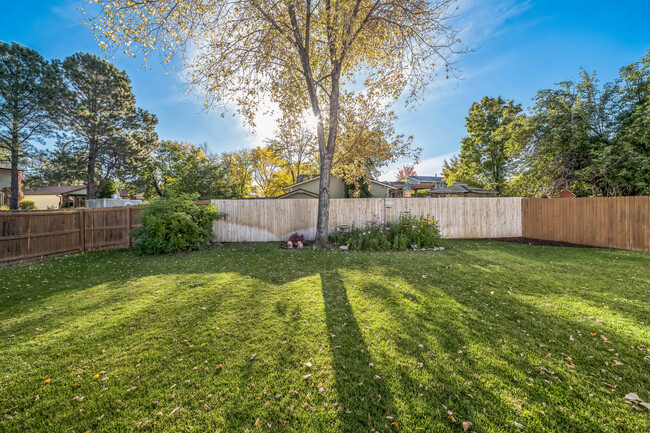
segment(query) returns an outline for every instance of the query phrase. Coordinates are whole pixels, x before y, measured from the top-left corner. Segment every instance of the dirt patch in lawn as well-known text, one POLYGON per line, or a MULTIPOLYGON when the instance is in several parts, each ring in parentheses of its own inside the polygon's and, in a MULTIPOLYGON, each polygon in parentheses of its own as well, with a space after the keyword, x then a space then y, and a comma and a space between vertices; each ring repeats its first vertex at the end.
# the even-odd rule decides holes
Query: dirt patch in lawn
POLYGON ((601 247, 586 245, 576 244, 558 241, 544 240, 535 239, 522 237, 515 237, 511 238, 491 238, 486 240, 497 241, 540 246, 570 247, 575 248, 601 248, 601 247))

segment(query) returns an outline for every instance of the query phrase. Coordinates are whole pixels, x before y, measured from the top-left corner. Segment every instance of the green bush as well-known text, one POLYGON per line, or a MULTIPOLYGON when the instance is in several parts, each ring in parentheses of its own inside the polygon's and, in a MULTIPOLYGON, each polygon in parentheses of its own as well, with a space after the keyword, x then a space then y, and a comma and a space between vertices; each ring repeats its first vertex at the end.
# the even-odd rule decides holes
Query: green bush
POLYGON ((119 196, 119 191, 117 187, 117 185, 114 180, 110 179, 108 179, 103 185, 97 197, 98 198, 112 198, 113 195, 118 194, 119 196))
POLYGON ((2 205, 4 206, 0 206, 0 211, 9 211, 10 209, 8 205, 2 205))
POLYGON ((147 254, 159 254, 195 250, 208 246, 213 238, 212 225, 213 221, 225 219, 227 215, 219 212, 214 206, 208 205, 199 206, 194 203, 198 197, 194 195, 182 195, 174 197, 157 198, 147 205, 143 212, 141 219, 142 226, 134 230, 134 247, 147 254))
POLYGON ((347 231, 336 230, 330 234, 329 240, 336 245, 346 245, 352 250, 401 250, 440 247, 442 239, 436 220, 428 216, 417 217, 403 216, 397 221, 393 222, 370 221, 366 226, 360 226, 347 231))
POLYGON ((34 201, 32 200, 23 199, 20 203, 20 209, 25 210, 37 210, 37 208, 34 201))

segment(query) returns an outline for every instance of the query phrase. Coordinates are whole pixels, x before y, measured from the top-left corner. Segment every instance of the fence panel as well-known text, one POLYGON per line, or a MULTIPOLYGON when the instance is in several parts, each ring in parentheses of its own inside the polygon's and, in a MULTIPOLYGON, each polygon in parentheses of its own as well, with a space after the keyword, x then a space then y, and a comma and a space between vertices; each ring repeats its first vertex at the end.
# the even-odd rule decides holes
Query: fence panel
POLYGON ((131 247, 130 231, 139 224, 138 219, 142 208, 137 207, 116 207, 110 208, 25 212, 0 212, 0 264, 18 262, 31 259, 90 250, 125 248, 131 247))
POLYGON ((567 199, 522 199, 522 233, 524 237, 536 239, 565 242, 582 245, 635 250, 650 251, 650 197, 641 196, 637 197, 598 197, 567 199))
MULTIPOLYGON (((334 199, 330 201, 329 229, 344 226, 358 226, 373 220, 385 221, 394 220, 405 214, 416 216, 429 215, 437 219, 443 236, 462 238, 524 237, 594 246, 650 251, 650 197, 619 197, 615 198, 541 199, 501 198, 432 198, 334 199)), ((132 245, 130 231, 139 224, 140 207, 116 207, 64 211, 0 212, 0 264, 18 262, 35 258, 92 250, 127 248, 132 245)), ((230 215, 227 220, 215 222, 214 230, 218 240, 224 242, 284 241, 294 232, 300 232, 308 239, 315 238, 318 200, 310 199, 263 200, 211 200, 217 209, 230 215)))
MULTIPOLYGON (((359 226, 373 220, 387 221, 394 220, 405 214, 416 216, 430 215, 438 220, 442 234, 454 238, 521 237, 521 198, 398 198, 386 199, 369 198, 365 199, 330 199, 329 229, 344 226, 359 226)), ((300 232, 308 239, 314 239, 316 231, 317 210, 317 199, 288 199, 268 200, 211 200, 217 209, 230 215, 227 220, 215 222, 214 229, 217 239, 223 242, 286 241, 293 232, 300 232)))

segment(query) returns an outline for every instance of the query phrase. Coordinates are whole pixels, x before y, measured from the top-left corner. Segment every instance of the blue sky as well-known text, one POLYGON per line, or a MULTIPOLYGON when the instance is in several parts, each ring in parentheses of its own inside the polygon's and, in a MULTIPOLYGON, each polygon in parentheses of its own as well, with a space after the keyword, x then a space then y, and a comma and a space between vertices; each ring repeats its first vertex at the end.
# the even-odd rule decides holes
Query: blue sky
MULTIPOLYGON (((440 174, 442 160, 459 150, 460 140, 465 132, 464 118, 471 104, 485 96, 501 96, 529 107, 538 89, 551 87, 556 82, 576 79, 580 67, 597 72, 602 81, 613 80, 621 66, 634 62, 644 55, 650 45, 650 0, 623 1, 619 2, 576 0, 563 1, 459 0, 460 12, 457 23, 463 42, 474 51, 456 59, 463 79, 440 79, 434 83, 424 103, 410 111, 397 110, 400 117, 397 126, 398 132, 414 136, 416 145, 423 148, 422 163, 415 169, 422 175, 440 174)), ((144 69, 140 59, 117 56, 112 61, 130 75, 138 105, 156 114, 159 118, 158 133, 164 139, 189 140, 198 144, 206 142, 212 152, 229 151, 260 144, 273 130, 272 121, 262 119, 256 135, 243 125, 241 119, 215 111, 207 112, 202 109, 202 101, 189 94, 174 72, 152 61, 144 69)), ((80 50, 102 55, 91 31, 81 23, 80 0, 23 0, 2 5, 0 16, 0 40, 18 42, 38 51, 47 58, 63 58, 80 50)), ((395 167, 388 167, 381 179, 392 179, 395 167)))

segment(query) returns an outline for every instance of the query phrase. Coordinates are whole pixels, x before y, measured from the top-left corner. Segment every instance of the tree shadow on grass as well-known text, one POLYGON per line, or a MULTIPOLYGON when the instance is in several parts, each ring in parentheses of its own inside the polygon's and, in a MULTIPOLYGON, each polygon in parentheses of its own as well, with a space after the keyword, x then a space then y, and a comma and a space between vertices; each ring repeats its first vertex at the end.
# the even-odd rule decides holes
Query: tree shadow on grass
MULTIPOLYGON (((404 297, 416 297, 430 314, 398 312, 401 307, 386 299, 385 287, 369 281, 359 288, 375 302, 383 303, 383 309, 392 309, 393 321, 406 322, 409 314, 415 315, 423 329, 405 326, 403 332, 393 337, 403 357, 424 339, 433 335, 441 354, 447 354, 447 362, 440 365, 444 369, 434 374, 449 384, 457 384, 446 388, 430 401, 459 409, 466 414, 473 414, 473 421, 480 419, 484 428, 497 420, 517 419, 532 428, 562 429, 566 431, 612 431, 613 425, 604 423, 603 413, 586 402, 593 398, 592 402, 614 401, 611 411, 622 411, 623 401, 614 397, 634 390, 627 384, 616 383, 616 376, 630 377, 638 372, 633 365, 603 369, 615 358, 632 360, 641 358, 634 347, 642 341, 629 335, 610 335, 616 330, 604 323, 588 325, 584 317, 556 314, 519 297, 516 289, 522 289, 527 285, 521 280, 513 284, 515 295, 504 295, 503 286, 499 295, 493 296, 487 288, 476 292, 459 288, 460 279, 453 285, 444 285, 430 279, 424 281, 414 272, 377 271, 374 276, 402 279, 416 294, 405 292, 404 297), (510 396, 516 395, 531 406, 520 404, 535 411, 545 411, 553 416, 547 417, 528 413, 518 414, 510 396), (448 304, 437 313, 431 299, 435 291, 444 296, 439 300, 448 304), (603 343, 597 329, 603 329, 615 342, 615 350, 603 343), (457 385, 471 382, 473 398, 464 398, 460 391, 464 387, 457 385), (481 402, 489 408, 488 413, 501 413, 492 420, 479 412, 481 402), (483 354, 475 350, 489 347, 491 352, 483 354), (552 352, 552 358, 544 357, 547 352, 552 352), (612 390, 613 383, 621 390, 612 390), (475 347, 472 353, 464 349, 475 347), (548 408, 541 406, 543 402, 549 404, 548 408), (568 367, 574 361, 577 367, 568 367), (455 351, 462 348, 464 353, 455 351)), ((544 287, 543 281, 535 281, 535 286, 544 287)), ((500 428, 496 422, 492 427, 500 428)))
MULTIPOLYGON (((123 391, 133 385, 125 379, 140 376, 139 392, 150 392, 140 402, 161 401, 168 412, 182 400, 186 418, 196 421, 201 405, 191 405, 199 381, 205 394, 213 391, 225 409, 225 431, 233 431, 258 419, 292 419, 286 408, 306 401, 286 394, 304 373, 284 376, 283 371, 300 369, 306 354, 313 355, 314 342, 330 343, 333 384, 325 383, 322 397, 310 390, 312 398, 334 402, 326 393, 331 392, 343 410, 323 412, 321 404, 311 418, 295 416, 293 430, 310 426, 348 432, 391 429, 387 415, 398 419, 401 431, 409 431, 416 418, 438 416, 433 422, 444 432, 459 427, 447 420, 443 405, 492 431, 516 430, 510 420, 517 419, 532 429, 544 427, 563 431, 601 431, 604 409, 587 409, 578 402, 586 396, 568 388, 573 375, 602 401, 610 392, 598 383, 604 361, 612 362, 615 355, 600 349, 590 361, 577 359, 578 374, 552 367, 565 385, 537 384, 549 375, 537 373, 539 365, 550 367, 537 343, 548 345, 554 364, 562 366, 563 352, 575 358, 571 347, 585 344, 575 332, 604 346, 599 336, 586 337, 600 327, 611 339, 612 324, 588 326, 577 317, 557 316, 548 307, 531 305, 530 299, 564 294, 566 285, 556 276, 562 266, 555 261, 549 275, 536 275, 528 269, 543 269, 553 250, 545 247, 497 246, 492 254, 475 255, 466 243, 441 254, 419 253, 362 253, 277 251, 277 247, 259 245, 229 246, 219 250, 163 257, 143 257, 128 251, 103 252, 46 261, 32 269, 51 281, 50 272, 70 272, 69 264, 89 278, 82 284, 57 280, 44 294, 29 288, 31 274, 11 277, 27 289, 11 290, 12 304, 4 303, 0 309, 0 319, 16 315, 22 319, 3 323, 26 342, 46 318, 53 331, 61 331, 57 321, 64 320, 72 328, 78 310, 45 315, 51 295, 61 295, 75 305, 84 300, 90 320, 102 319, 98 308, 120 302, 123 316, 107 326, 93 329, 92 342, 114 341, 114 347, 94 361, 116 361, 130 351, 130 365, 145 357, 146 372, 126 373, 126 367, 120 372, 119 392, 107 391, 114 399, 125 399, 123 391), (322 294, 328 335, 319 341, 319 333, 298 322, 299 305, 313 314, 322 294), (564 414, 547 407, 549 421, 523 412, 528 419, 521 420, 510 397, 514 391, 536 411, 540 402, 553 402, 568 409, 564 414), (133 284, 154 275, 166 280, 169 287, 156 308, 164 310, 154 316, 154 303, 131 302, 149 295, 149 283, 131 288, 133 284), (282 286, 310 275, 317 297, 287 301, 282 286), (155 375, 164 381, 177 380, 168 374, 171 364, 193 383, 178 382, 173 401, 163 400, 173 383, 156 386, 155 375), (253 332, 261 325, 268 326, 277 315, 283 343, 266 343, 267 333, 253 332), (225 369, 238 376, 229 382, 243 389, 239 392, 220 388, 225 369), (214 328, 228 314, 232 320, 242 319, 225 335, 214 328), (159 317, 174 334, 160 328, 160 335, 149 335, 151 321, 159 317), (418 345, 428 341, 437 348, 438 357, 430 360, 418 345), (495 349, 489 356, 457 351, 465 346, 495 349), (224 371, 216 372, 212 361, 222 362, 223 339, 229 340, 224 371), (282 399, 263 410, 263 386, 271 396, 282 394, 282 399), (211 373, 190 370, 211 356, 211 373), (402 279, 414 291, 395 290, 390 279, 402 279), (420 383, 436 390, 419 399, 420 383), (105 285, 98 300, 90 289, 100 282, 105 285), (504 296, 506 282, 516 288, 512 297, 504 296), (377 330, 365 331, 369 320, 376 320, 377 330), (407 360, 410 366, 395 368, 393 362, 407 360), (142 340, 151 343, 150 351, 138 346, 142 340), (425 369, 414 367, 420 359, 425 361, 425 369), (253 390, 250 377, 260 381, 253 390), (568 333, 579 339, 569 344, 568 333), (528 385, 528 371, 536 380, 528 385), (391 324, 381 330, 381 319, 391 324), (572 418, 575 414, 582 418, 579 424, 572 418), (599 379, 585 377, 592 371, 599 379), (491 322, 487 315, 500 314, 491 322), (258 350, 269 344, 266 354, 258 350), (473 375, 482 371, 481 381, 473 375), (535 316, 540 328, 530 321, 535 316), (183 344, 188 335, 196 337, 183 344), (247 361, 256 352, 256 361, 247 361), (419 304, 427 311, 416 311, 419 304), (274 364, 263 363, 273 357, 274 364)), ((616 347, 624 362, 632 357, 638 339, 618 335, 616 347)), ((583 272, 594 272, 611 255, 600 252, 583 272)), ((36 385, 20 404, 33 404, 33 395, 42 391, 36 385)), ((623 303, 619 309, 627 315, 644 311, 623 303)), ((630 376, 634 366, 627 364, 612 370, 630 376)), ((575 298, 596 301, 596 293, 582 293, 575 298)), ((74 425, 74 410, 66 407, 68 425, 74 425)), ((78 366, 86 364, 83 353, 75 353, 78 366)), ((67 336, 58 334, 46 339, 51 343, 67 336)), ((33 349, 34 359, 44 359, 43 353, 33 349)), ((601 378, 615 384, 610 372, 601 378)), ((205 418, 224 413, 205 411, 205 418)), ((558 255, 570 263, 569 257, 561 250, 558 255)), ((67 400, 84 389, 73 389, 67 400)), ((206 426, 214 425, 214 419, 205 421, 206 426)))
POLYGON ((323 298, 325 303, 326 322, 330 336, 334 381, 339 405, 340 431, 345 432, 366 431, 373 428, 379 431, 388 430, 390 421, 387 417, 396 416, 392 395, 384 382, 385 378, 379 368, 374 366, 373 359, 351 307, 343 280, 337 270, 320 272, 323 298))

